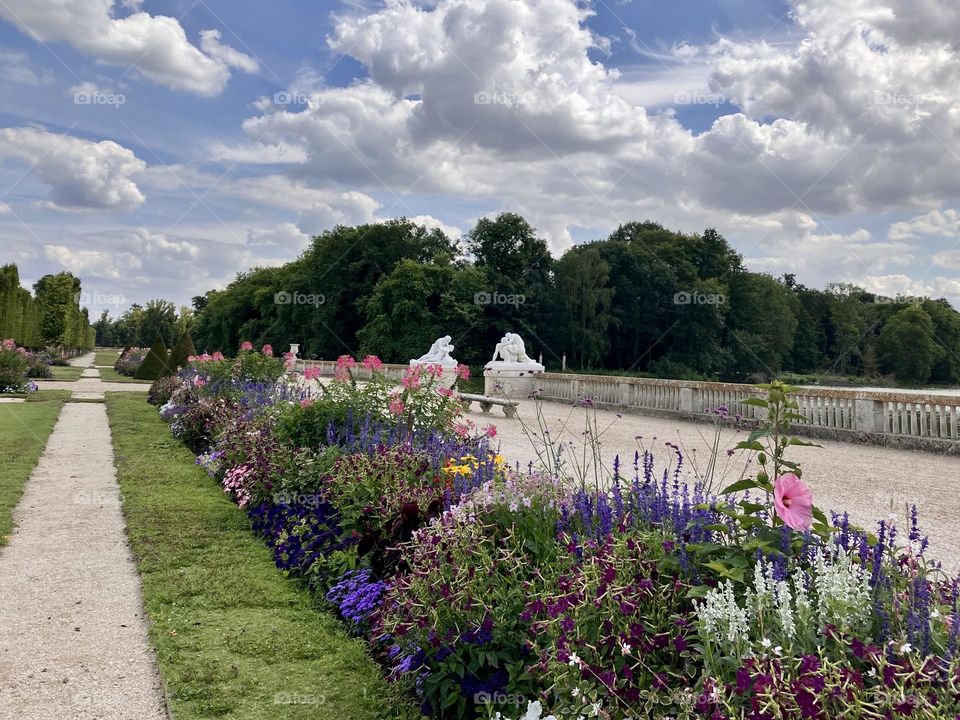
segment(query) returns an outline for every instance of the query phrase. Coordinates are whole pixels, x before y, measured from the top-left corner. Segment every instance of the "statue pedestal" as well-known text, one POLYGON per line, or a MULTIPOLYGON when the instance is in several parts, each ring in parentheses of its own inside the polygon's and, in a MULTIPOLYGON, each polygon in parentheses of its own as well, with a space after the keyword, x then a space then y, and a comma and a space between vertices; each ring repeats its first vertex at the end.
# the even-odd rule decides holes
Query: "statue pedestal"
POLYGON ((439 362, 412 360, 409 361, 409 367, 440 365, 443 369, 442 374, 434 380, 434 387, 438 387, 452 388, 457 380, 456 368, 458 364, 456 360, 450 359, 439 362))
POLYGON ((484 366, 484 394, 493 397, 521 400, 526 399, 537 387, 537 375, 544 372, 544 366, 538 363, 524 363, 501 361, 493 361, 484 366))

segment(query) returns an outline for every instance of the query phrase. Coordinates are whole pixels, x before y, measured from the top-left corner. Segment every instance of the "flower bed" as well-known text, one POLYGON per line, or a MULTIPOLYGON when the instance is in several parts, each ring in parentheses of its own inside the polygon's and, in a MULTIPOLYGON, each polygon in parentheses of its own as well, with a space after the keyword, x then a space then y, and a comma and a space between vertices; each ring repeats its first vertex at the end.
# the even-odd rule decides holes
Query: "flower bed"
POLYGON ((958 583, 927 558, 915 511, 904 534, 882 521, 874 534, 853 526, 844 514, 828 517, 814 506, 812 494, 787 450, 803 442, 789 435, 790 422, 799 418, 785 386, 773 385, 762 405, 769 420, 739 446, 755 454, 758 473, 720 490, 687 479, 679 448, 659 472, 649 451, 635 456, 631 473, 616 463, 608 483, 590 488, 555 473, 511 468, 491 450, 489 434, 465 420, 455 393, 440 392, 441 367, 411 370, 398 387, 379 374, 376 357, 362 361, 373 375, 364 386, 353 380, 354 359, 341 357, 335 379, 325 388, 308 377, 283 378, 281 362, 245 347, 234 360, 201 356, 154 394, 165 420, 238 504, 247 509, 254 529, 272 549, 278 567, 303 578, 371 648, 391 680, 406 684, 426 715, 444 718, 729 718, 956 718, 960 709, 958 583))
MULTIPOLYGON (((42 360, 31 353, 25 348, 18 346, 13 339, 4 339, 0 345, 0 394, 7 393, 28 393, 37 391, 37 385, 28 378, 33 377, 43 377, 43 374, 30 374, 33 369, 43 366, 42 360)), ((38 369, 33 372, 40 373, 43 371, 38 369)))
POLYGON ((117 359, 114 364, 114 368, 118 373, 132 378, 143 362, 150 348, 131 347, 125 349, 117 359))

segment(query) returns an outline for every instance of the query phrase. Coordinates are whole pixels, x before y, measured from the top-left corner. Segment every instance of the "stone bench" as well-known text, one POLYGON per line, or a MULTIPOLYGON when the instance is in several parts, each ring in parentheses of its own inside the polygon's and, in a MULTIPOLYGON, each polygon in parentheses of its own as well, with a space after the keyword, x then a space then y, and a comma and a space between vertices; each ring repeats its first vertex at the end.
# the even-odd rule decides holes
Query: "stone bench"
POLYGON ((517 413, 518 402, 513 400, 497 398, 491 396, 471 394, 461 394, 460 397, 465 403, 468 410, 473 402, 477 402, 484 414, 489 414, 494 405, 501 406, 506 417, 511 418, 515 417, 517 413))

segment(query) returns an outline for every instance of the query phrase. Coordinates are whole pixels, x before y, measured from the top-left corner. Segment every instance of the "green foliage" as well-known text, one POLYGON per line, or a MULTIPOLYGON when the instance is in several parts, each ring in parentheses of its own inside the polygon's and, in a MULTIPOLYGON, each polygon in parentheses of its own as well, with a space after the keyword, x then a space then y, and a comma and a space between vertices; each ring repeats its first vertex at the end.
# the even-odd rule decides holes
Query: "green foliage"
POLYGON ((945 353, 935 339, 933 319, 920 305, 909 305, 888 320, 881 331, 878 342, 879 355, 882 366, 886 371, 893 372, 898 382, 910 384, 924 384, 928 382, 935 367, 943 357, 945 353))
POLYGON ((257 383, 272 383, 278 379, 284 371, 283 361, 278 358, 267 356, 257 352, 243 350, 234 358, 208 359, 202 355, 193 365, 212 383, 228 383, 234 381, 245 381, 257 383))
POLYGON ((0 267, 0 338, 12 338, 25 347, 31 348, 54 347, 64 351, 89 350, 93 348, 94 340, 86 309, 79 306, 80 280, 68 272, 44 276, 34 285, 35 297, 21 286, 16 264, 0 267))
MULTIPOLYGON (((361 304, 365 323, 358 333, 361 353, 377 355, 387 362, 404 362, 425 352, 438 337, 448 334, 458 338, 465 336, 482 317, 483 309, 473 301, 476 294, 483 291, 486 282, 484 274, 473 268, 458 269, 449 263, 439 264, 426 264, 404 259, 390 273, 379 280, 368 299, 361 304)), ((456 354, 464 361, 480 361, 477 348, 460 346, 456 354)))
POLYGON ((162 338, 158 336, 143 361, 135 372, 134 377, 139 380, 155 380, 161 376, 171 374, 171 370, 168 362, 168 353, 167 348, 162 338))
POLYGON ((880 329, 909 302, 920 305, 933 321, 933 339, 944 352, 919 351, 919 366, 899 373, 914 378, 929 364, 924 382, 960 384, 960 315, 944 300, 883 298, 850 284, 831 284, 824 290, 806 288, 792 274, 779 278, 746 270, 739 255, 715 228, 689 234, 672 231, 655 222, 627 222, 605 238, 573 247, 554 260, 545 241, 520 215, 505 213, 478 221, 458 247, 437 230, 428 230, 407 220, 354 227, 338 227, 314 238, 310 248, 296 261, 281 267, 251 269, 222 290, 194 297, 193 335, 200 350, 229 352, 245 339, 279 348, 299 342, 302 357, 332 359, 346 352, 374 353, 391 363, 419 356, 436 337, 450 333, 457 347, 456 358, 473 366, 487 362, 494 345, 506 331, 521 333, 533 358, 542 355, 549 369, 558 369, 565 354, 568 370, 600 369, 739 382, 766 382, 786 372, 820 377, 840 374, 872 382, 881 371, 896 373, 890 358, 880 357, 880 329))
POLYGON ((197 355, 192 339, 189 332, 184 332, 179 338, 171 351, 168 364, 172 372, 176 372, 179 369, 187 366, 189 358, 197 355))

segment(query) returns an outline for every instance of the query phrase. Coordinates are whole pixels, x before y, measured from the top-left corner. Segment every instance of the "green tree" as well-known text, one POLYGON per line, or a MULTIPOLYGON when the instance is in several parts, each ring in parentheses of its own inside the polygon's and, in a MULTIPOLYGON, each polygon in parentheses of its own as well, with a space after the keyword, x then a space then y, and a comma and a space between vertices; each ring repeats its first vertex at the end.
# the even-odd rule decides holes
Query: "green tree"
POLYGON ((175 373, 178 369, 187 366, 188 358, 197 354, 191 337, 188 332, 184 332, 179 338, 170 353, 167 365, 170 374, 175 373))
POLYGON ((597 249, 588 245, 570 249, 555 265, 556 289, 556 306, 562 315, 559 325, 566 330, 562 346, 572 361, 581 367, 593 367, 602 363, 607 351, 608 337, 607 333, 611 318, 609 313, 614 291, 609 285, 610 269, 597 249))
POLYGON ((924 384, 929 381, 934 367, 940 360, 944 351, 937 343, 934 337, 934 324, 929 314, 919 305, 911 305, 894 314, 884 325, 880 333, 878 343, 878 352, 881 366, 885 371, 893 373, 899 383, 924 384))
POLYGON ((473 268, 459 269, 450 264, 426 264, 404 259, 391 273, 380 280, 362 307, 366 322, 358 334, 361 354, 376 354, 386 361, 403 363, 424 353, 439 336, 450 334, 458 348, 455 357, 462 362, 476 361, 467 338, 482 315, 482 308, 474 302, 474 295, 482 287, 483 274, 473 268), (474 283, 468 282, 471 275, 474 283))
POLYGON ((148 300, 143 308, 140 320, 139 333, 142 339, 161 337, 167 345, 173 344, 175 337, 177 321, 176 307, 172 302, 162 299, 148 300))

